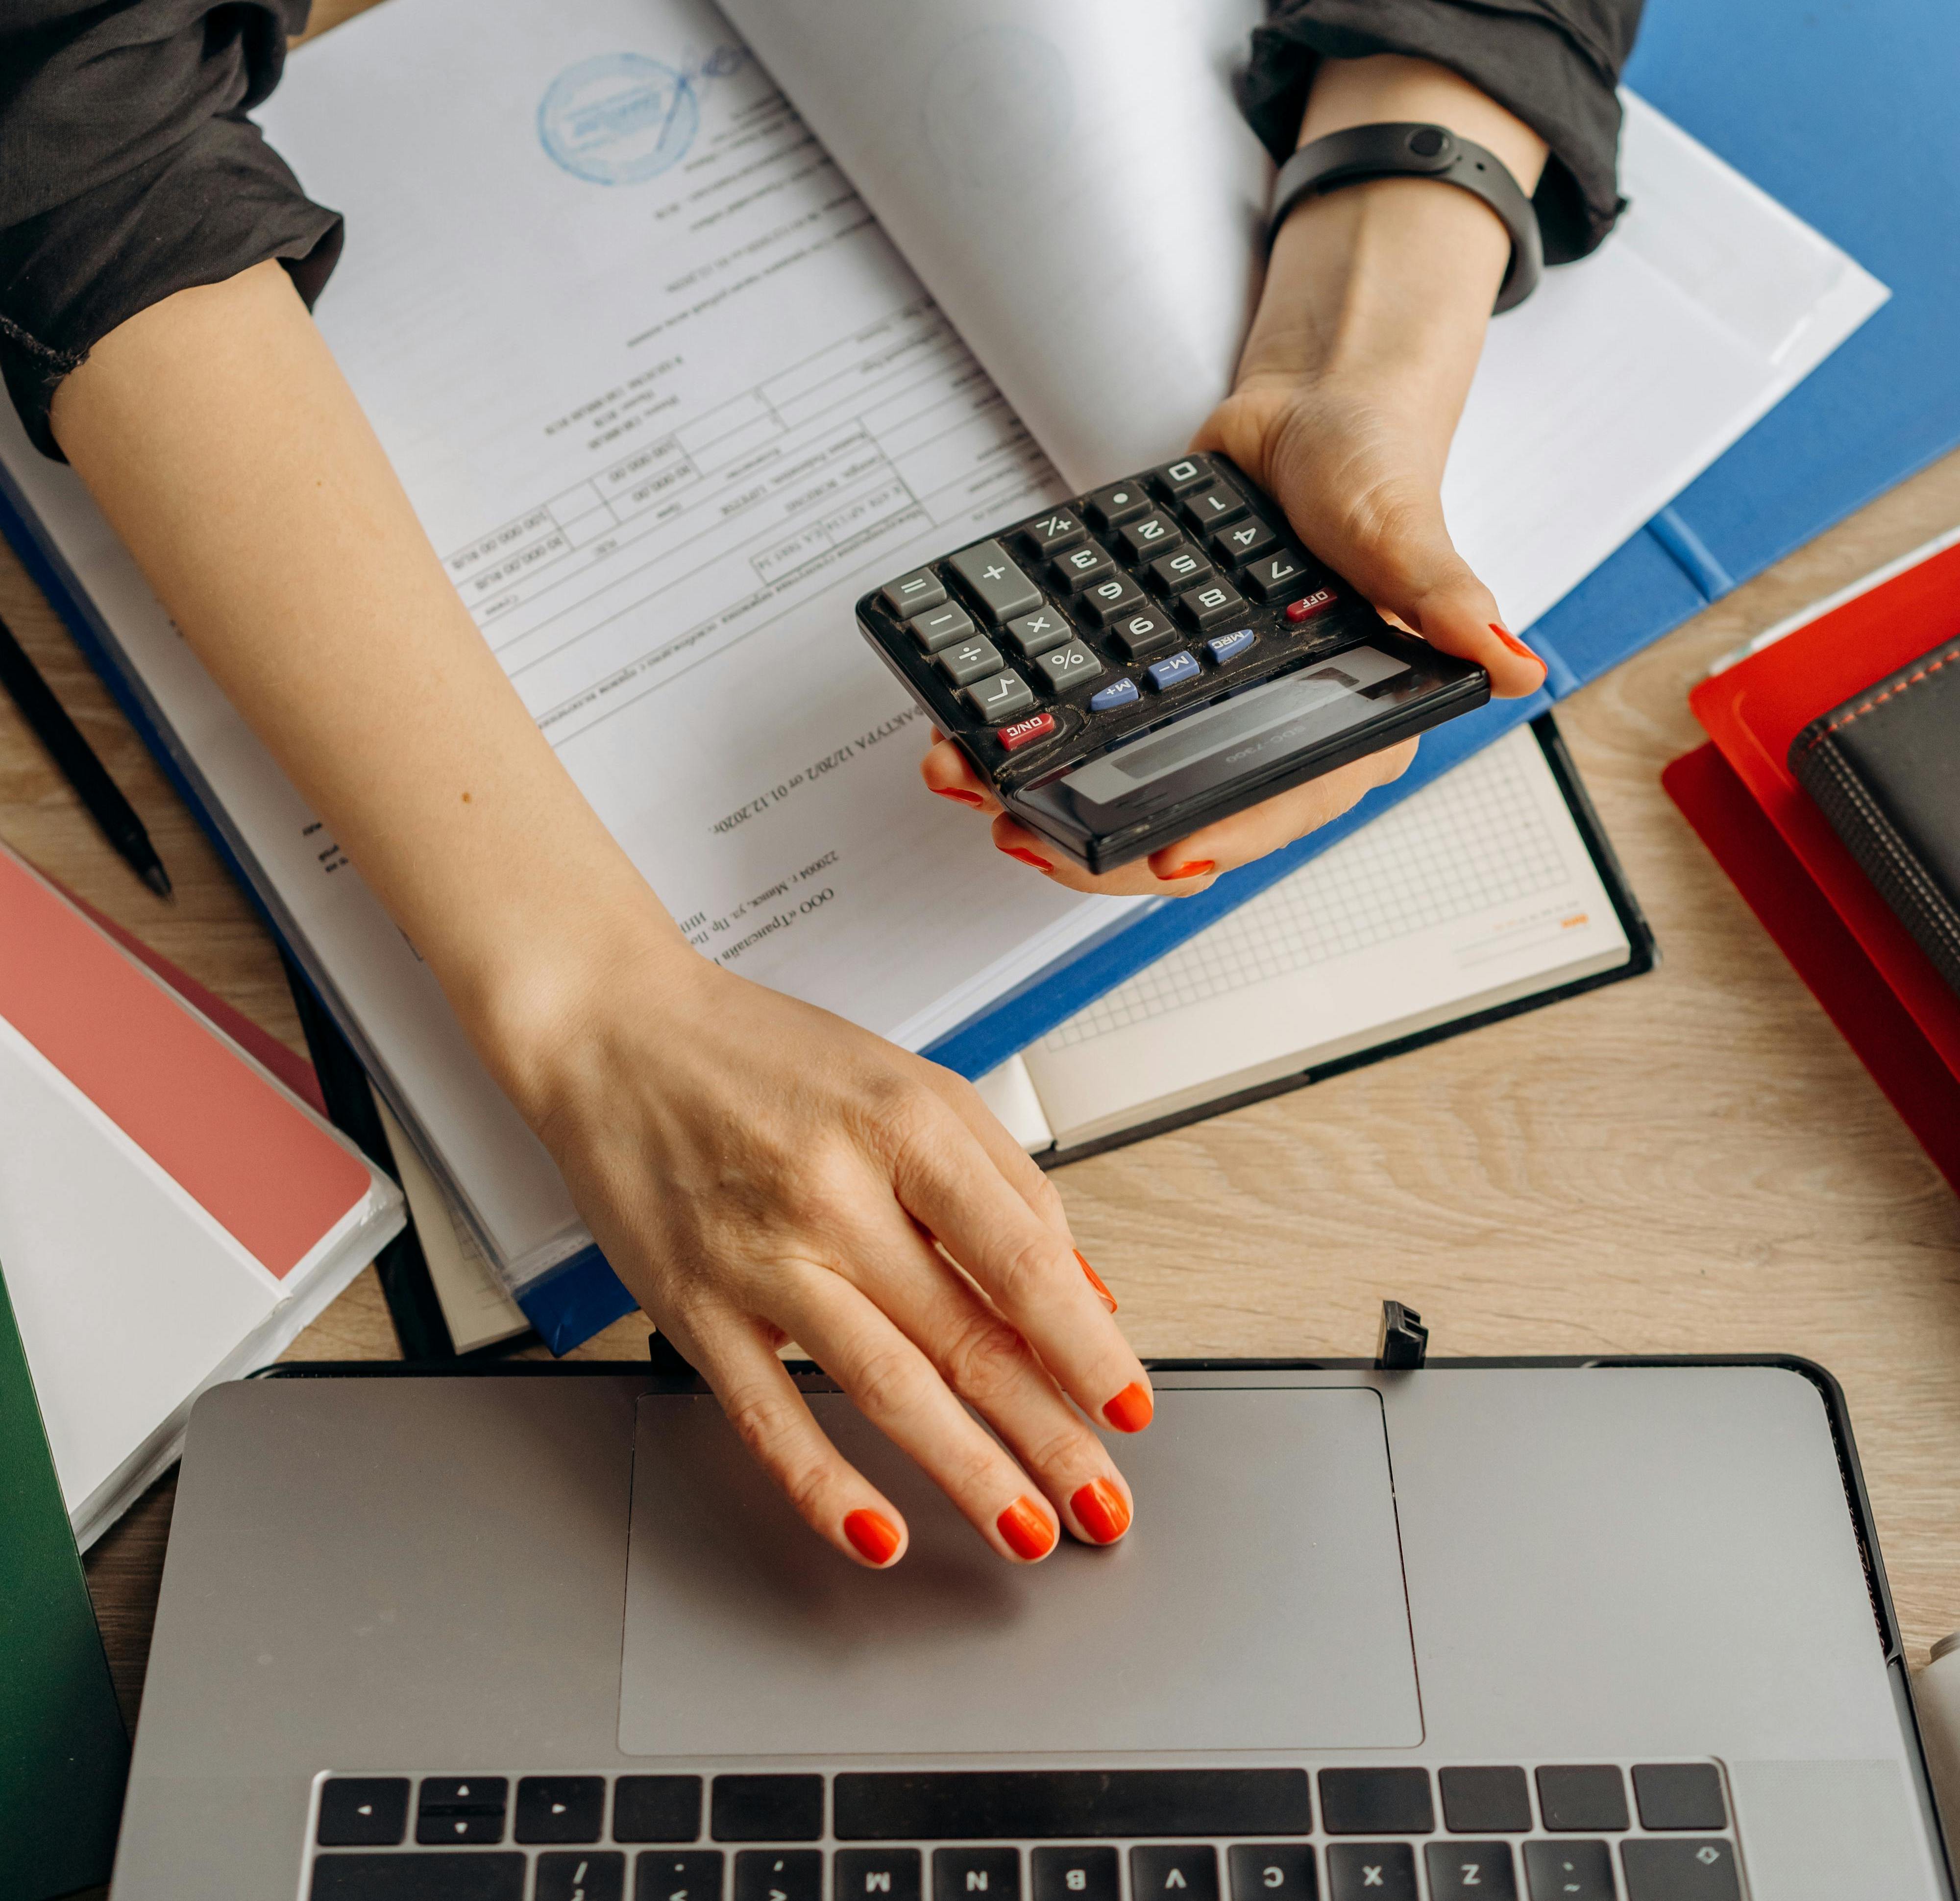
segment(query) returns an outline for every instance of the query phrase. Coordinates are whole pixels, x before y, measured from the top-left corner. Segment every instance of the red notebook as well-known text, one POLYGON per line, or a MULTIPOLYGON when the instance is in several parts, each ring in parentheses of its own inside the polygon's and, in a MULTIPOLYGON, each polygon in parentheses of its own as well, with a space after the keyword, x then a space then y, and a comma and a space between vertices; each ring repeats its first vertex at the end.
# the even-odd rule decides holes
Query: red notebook
POLYGON ((1735 774, 1850 936, 1960 1089, 1960 1003, 1790 773, 1785 761, 1792 739, 1813 719, 1940 642, 1960 634, 1960 542, 1879 576, 1791 631, 1698 685, 1690 695, 1691 708, 1735 774))

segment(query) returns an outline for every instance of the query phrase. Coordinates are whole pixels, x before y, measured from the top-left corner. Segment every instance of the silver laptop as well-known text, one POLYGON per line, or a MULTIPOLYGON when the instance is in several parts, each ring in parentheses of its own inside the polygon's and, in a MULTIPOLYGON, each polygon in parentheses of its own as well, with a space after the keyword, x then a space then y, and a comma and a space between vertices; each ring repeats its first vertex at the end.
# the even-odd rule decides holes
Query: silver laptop
POLYGON ((1139 1511, 1124 1543, 1010 1569, 819 1378, 806 1381, 827 1429, 909 1516, 912 1551, 892 1574, 860 1570, 811 1537, 740 1451, 711 1397, 643 1369, 571 1365, 440 1378, 352 1369, 220 1388, 192 1418, 116 1871, 119 1901, 1952 1901, 1891 1613, 1840 1396, 1826 1375, 1794 1364, 1442 1364, 1413 1372, 1235 1363, 1158 1370, 1156 1424, 1118 1448, 1139 1511))

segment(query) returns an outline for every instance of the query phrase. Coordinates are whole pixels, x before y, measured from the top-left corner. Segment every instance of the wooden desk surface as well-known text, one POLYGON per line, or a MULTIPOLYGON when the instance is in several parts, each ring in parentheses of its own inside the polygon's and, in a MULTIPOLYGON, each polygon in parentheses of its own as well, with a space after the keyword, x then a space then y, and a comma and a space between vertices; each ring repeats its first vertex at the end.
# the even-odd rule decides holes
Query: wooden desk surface
MULTIPOLYGON (((1956 453, 1756 579, 1560 709, 1561 726, 1662 946, 1656 972, 1062 1171, 1058 1177, 1082 1246, 1120 1295, 1131 1340, 1146 1356, 1370 1354, 1382 1298, 1400 1297, 1422 1311, 1439 1354, 1790 1351, 1823 1362, 1846 1386, 1892 1588, 1914 1660, 1960 1621, 1960 1205, 1659 788, 1661 767, 1700 741, 1685 698, 1715 657, 1766 626, 1960 522, 1960 454, 1956 453)), ((173 903, 156 900, 109 850, 5 699, 0 699, 0 835, 295 1047, 302 1047, 272 941, 28 578, 0 548, 0 609, 142 815, 177 887, 173 903)), ((88 1569, 126 1712, 135 1715, 173 1488, 168 1477, 89 1555, 88 1569)), ((306 1358, 393 1356, 396 1343, 371 1270, 295 1345, 306 1358)), ((636 1316, 580 1350, 600 1357, 642 1353, 645 1324, 636 1316)))

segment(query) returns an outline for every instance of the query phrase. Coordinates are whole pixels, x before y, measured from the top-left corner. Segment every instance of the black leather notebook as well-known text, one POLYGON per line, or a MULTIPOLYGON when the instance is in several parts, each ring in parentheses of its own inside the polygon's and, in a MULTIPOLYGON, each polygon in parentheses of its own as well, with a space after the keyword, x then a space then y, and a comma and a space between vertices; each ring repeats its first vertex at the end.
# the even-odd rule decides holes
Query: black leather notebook
POLYGON ((1943 644, 1810 723, 1793 741, 1787 761, 1794 776, 1818 805, 1874 885, 1957 993, 1960 992, 1960 639, 1943 644))

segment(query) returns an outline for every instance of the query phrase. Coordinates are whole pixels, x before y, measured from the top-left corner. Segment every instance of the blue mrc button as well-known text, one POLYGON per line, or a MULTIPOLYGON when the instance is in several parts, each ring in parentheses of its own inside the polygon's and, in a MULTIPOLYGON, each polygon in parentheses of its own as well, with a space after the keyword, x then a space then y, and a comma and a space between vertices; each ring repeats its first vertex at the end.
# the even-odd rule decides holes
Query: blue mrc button
POLYGON ((1147 670, 1153 687, 1162 692, 1198 676, 1201 668, 1196 656, 1188 650, 1183 650, 1150 664, 1147 670))
POLYGON ((1211 637, 1205 644, 1215 663, 1223 664, 1243 653, 1255 643, 1255 635, 1252 629, 1247 628, 1211 637))
POLYGON ((1133 679, 1125 677, 1099 690, 1091 697, 1088 704, 1092 712, 1112 710, 1136 702, 1141 698, 1138 687, 1133 679))

